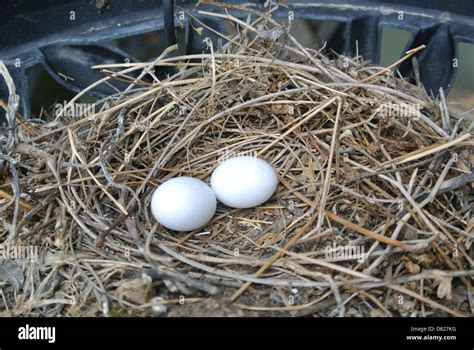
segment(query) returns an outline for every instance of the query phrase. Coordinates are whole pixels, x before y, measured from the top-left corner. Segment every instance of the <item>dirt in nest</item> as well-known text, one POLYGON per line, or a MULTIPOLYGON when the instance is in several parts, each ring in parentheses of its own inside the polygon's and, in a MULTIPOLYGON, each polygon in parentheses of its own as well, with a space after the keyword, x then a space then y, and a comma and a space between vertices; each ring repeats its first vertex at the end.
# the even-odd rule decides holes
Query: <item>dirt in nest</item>
POLYGON ((235 306, 232 302, 227 299, 215 298, 208 298, 201 301, 193 303, 180 305, 173 305, 165 316, 174 317, 246 317, 244 316, 253 317, 259 316, 260 315, 256 312, 244 310, 235 306))

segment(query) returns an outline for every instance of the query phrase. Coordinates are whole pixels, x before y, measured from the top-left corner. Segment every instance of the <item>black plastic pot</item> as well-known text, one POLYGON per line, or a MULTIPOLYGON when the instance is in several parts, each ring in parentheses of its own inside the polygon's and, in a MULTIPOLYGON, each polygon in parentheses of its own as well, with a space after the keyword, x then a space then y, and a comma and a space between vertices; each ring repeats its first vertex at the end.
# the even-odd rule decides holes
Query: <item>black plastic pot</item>
MULTIPOLYGON (((197 3, 193 1, 145 0, 45 0, 39 1, 27 0, 7 1, 1 5, 0 40, 0 58, 7 66, 13 78, 20 101, 19 112, 30 118, 30 100, 26 70, 36 64, 42 64, 53 78, 71 91, 79 91, 98 79, 101 74, 90 69, 90 65, 108 62, 121 62, 135 59, 124 52, 107 44, 111 40, 152 31, 162 31, 169 45, 176 41, 175 29, 178 25, 177 15, 179 8, 192 9, 197 3)), ((422 82, 427 90, 436 95, 440 87, 449 91, 455 79, 456 67, 453 62, 457 57, 457 43, 462 42, 474 43, 474 2, 469 0, 380 0, 335 0, 329 1, 289 0, 286 5, 274 13, 274 17, 287 17, 289 8, 295 13, 295 18, 340 21, 342 25, 344 42, 339 45, 347 56, 355 54, 357 41, 359 53, 366 59, 378 62, 380 57, 381 31, 384 27, 400 28, 411 31, 412 35, 405 50, 424 44, 428 47, 417 56, 422 82)), ((185 36, 185 52, 190 53, 203 51, 202 37, 197 37, 186 16, 181 22, 184 26, 185 36)), ((102 86, 90 92, 95 96, 100 97, 111 93, 112 87, 102 86)), ((408 61, 398 68, 405 77, 412 77, 412 63, 408 61)), ((225 32, 223 22, 204 19, 211 28, 225 32)), ((8 92, 2 78, 0 85, 0 98, 7 102, 8 92)), ((253 3, 256 9, 264 10, 270 0, 253 3)), ((203 35, 213 37, 214 33, 208 32, 203 35)), ((243 3, 243 1, 228 1, 234 3, 243 3)), ((207 5, 200 5, 204 10, 207 5)))

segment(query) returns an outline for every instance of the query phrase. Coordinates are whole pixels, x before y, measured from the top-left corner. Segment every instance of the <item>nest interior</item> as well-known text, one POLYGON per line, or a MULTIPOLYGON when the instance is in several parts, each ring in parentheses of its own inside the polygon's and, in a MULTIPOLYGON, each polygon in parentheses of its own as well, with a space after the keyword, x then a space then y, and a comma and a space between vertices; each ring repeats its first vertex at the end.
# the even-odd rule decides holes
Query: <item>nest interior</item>
MULTIPOLYGON (((36 263, 20 260, 17 279, 4 279, 2 313, 20 315, 114 315, 118 314, 203 315, 250 315, 393 316, 468 315, 472 313, 472 250, 473 140, 469 128, 449 113, 442 90, 438 99, 433 99, 419 86, 408 83, 393 71, 399 62, 387 68, 375 66, 358 57, 351 58, 302 47, 272 15, 230 5, 214 5, 213 10, 199 13, 228 22, 233 34, 221 34, 218 45, 203 37, 208 48, 200 55, 180 56, 172 46, 152 63, 105 64, 97 67, 105 74, 95 85, 116 79, 129 83, 128 88, 95 103, 91 111, 70 117, 66 113, 90 88, 80 93, 63 109, 44 116, 42 120, 22 120, 9 103, 9 116, 17 121, 2 158, 2 223, 0 235, 4 245, 38 246, 41 252, 36 263), (265 159, 274 167, 281 182, 271 200, 252 209, 233 209, 219 204, 215 217, 204 228, 188 233, 173 232, 157 224, 148 209, 153 189, 175 176, 192 176, 208 182, 215 165, 230 157, 249 154, 265 159), (172 68, 176 72, 160 82, 153 72, 158 67, 172 68)), ((408 52, 402 60, 411 59, 422 47, 408 52)))

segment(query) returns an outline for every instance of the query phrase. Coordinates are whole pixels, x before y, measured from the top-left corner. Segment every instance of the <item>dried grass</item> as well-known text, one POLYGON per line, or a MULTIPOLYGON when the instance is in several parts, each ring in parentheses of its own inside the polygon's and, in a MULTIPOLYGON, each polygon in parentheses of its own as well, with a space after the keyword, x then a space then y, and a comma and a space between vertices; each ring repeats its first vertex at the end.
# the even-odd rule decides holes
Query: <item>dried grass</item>
MULTIPOLYGON (((38 263, 24 263, 25 283, 19 292, 3 283, 1 308, 6 315, 109 315, 121 309, 134 314, 149 314, 152 306, 167 304, 169 316, 179 308, 217 300, 230 300, 215 313, 222 314, 229 308, 262 315, 379 316, 384 315, 468 315, 472 313, 472 231, 473 138, 469 130, 449 114, 444 98, 432 100, 421 87, 409 84, 392 71, 400 61, 387 68, 373 66, 358 57, 329 56, 322 51, 302 48, 271 16, 231 5, 221 5, 200 14, 228 21, 236 30, 232 37, 222 37, 223 44, 215 48, 209 39, 205 54, 171 57, 172 46, 152 63, 104 65, 99 67, 107 76, 93 86, 117 79, 131 82, 127 89, 96 103, 96 114, 70 119, 58 113, 45 120, 21 120, 2 152, 3 180, 0 189, 2 221, 0 236, 4 244, 40 245, 42 254, 38 263), (220 159, 237 154, 255 154, 274 165, 281 182, 271 201, 252 209, 238 210, 219 205, 215 218, 205 228, 189 233, 175 233, 160 226, 149 213, 150 193, 165 180, 182 175, 193 176, 206 181, 220 159), (326 246, 364 247, 365 260, 327 259, 326 246), (163 66, 176 68, 176 74, 161 82, 155 77, 153 70, 163 66), (411 116, 394 115, 389 106, 409 106, 420 105, 411 116), (236 9, 249 15, 241 19, 232 16, 236 9)), ((16 110, 13 99, 5 108, 13 117, 16 110)), ((418 52, 422 47, 407 53, 406 60, 418 52)), ((88 89, 70 101, 71 106, 88 89)))

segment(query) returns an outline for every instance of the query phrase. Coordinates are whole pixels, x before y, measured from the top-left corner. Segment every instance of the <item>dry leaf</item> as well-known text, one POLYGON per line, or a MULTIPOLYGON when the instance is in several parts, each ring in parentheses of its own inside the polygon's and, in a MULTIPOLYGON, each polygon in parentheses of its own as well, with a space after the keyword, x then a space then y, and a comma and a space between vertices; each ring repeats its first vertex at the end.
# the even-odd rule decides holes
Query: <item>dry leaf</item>
POLYGON ((408 271, 412 274, 416 274, 420 272, 421 269, 419 265, 414 263, 411 261, 407 259, 404 259, 404 265, 408 271))
POLYGON ((141 278, 137 278, 123 282, 117 289, 117 295, 120 300, 125 298, 128 300, 137 304, 143 304, 147 302, 151 289, 152 285, 152 281, 151 277, 147 275, 143 275, 141 278))
POLYGON ((280 77, 271 83, 267 90, 270 92, 275 92, 279 91, 282 86, 286 80, 285 77, 280 77))
POLYGON ((286 29, 282 27, 276 27, 269 30, 261 31, 257 32, 257 36, 260 38, 269 42, 276 42, 286 31, 286 29))
POLYGON ((452 279, 451 277, 437 276, 437 281, 438 279, 439 283, 437 291, 437 295, 439 299, 445 298, 448 300, 452 300, 452 287, 451 285, 452 279))
POLYGON ((292 105, 280 104, 274 104, 270 106, 270 112, 276 115, 293 115, 294 113, 294 108, 292 105))

